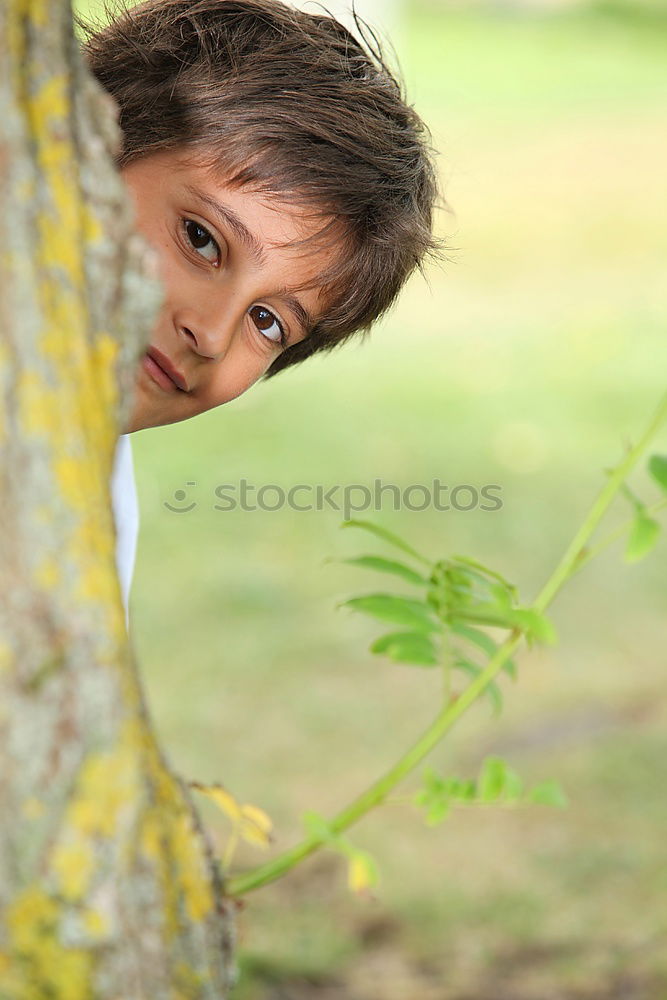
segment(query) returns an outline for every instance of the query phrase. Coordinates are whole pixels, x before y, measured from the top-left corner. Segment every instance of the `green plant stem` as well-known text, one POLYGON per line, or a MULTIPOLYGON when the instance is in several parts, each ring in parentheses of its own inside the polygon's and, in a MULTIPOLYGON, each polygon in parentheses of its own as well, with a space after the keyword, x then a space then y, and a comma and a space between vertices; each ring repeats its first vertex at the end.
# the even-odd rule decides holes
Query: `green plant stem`
MULTIPOLYGON (((334 836, 346 829, 372 808, 382 803, 397 784, 420 763, 466 710, 479 696, 499 671, 521 641, 522 633, 516 629, 496 652, 483 671, 471 683, 457 699, 444 706, 431 724, 414 745, 396 764, 329 823, 329 829, 334 836)), ((234 896, 246 893, 278 878, 300 861, 312 853, 326 842, 323 838, 312 836, 266 864, 228 880, 226 884, 227 894, 234 896)))
MULTIPOLYGON (((412 747, 404 754, 396 764, 348 806, 336 815, 328 826, 332 835, 341 833, 374 807, 382 803, 401 780, 413 771, 466 711, 483 693, 515 651, 522 639, 523 632, 516 628, 496 651, 485 668, 468 686, 458 698, 445 704, 434 720, 412 747)), ((531 606, 542 614, 570 576, 575 572, 586 555, 585 547, 623 483, 667 415, 667 393, 638 442, 612 472, 555 569, 531 606)), ((239 896, 275 880, 326 843, 326 838, 311 835, 294 847, 265 864, 226 880, 226 892, 231 896, 239 896)))
MULTIPOLYGON (((577 572, 585 565, 600 554, 604 549, 617 540, 627 534, 633 524, 634 518, 629 518, 614 529, 601 539, 599 543, 591 547, 587 547, 582 555, 579 559, 575 568, 577 572)), ((645 513, 649 516, 659 512, 667 506, 667 498, 655 503, 645 508, 645 513)))
POLYGON ((557 592, 578 567, 578 562, 584 558, 586 544, 596 529, 618 491, 646 448, 651 439, 667 416, 667 395, 665 395, 656 410, 646 429, 635 446, 630 448, 626 456, 615 468, 593 504, 587 516, 570 543, 556 569, 538 595, 533 605, 534 610, 543 612, 550 603, 557 592))
POLYGON ((445 706, 450 702, 452 695, 452 652, 446 628, 441 629, 441 637, 443 660, 442 666, 443 668, 443 702, 445 706))

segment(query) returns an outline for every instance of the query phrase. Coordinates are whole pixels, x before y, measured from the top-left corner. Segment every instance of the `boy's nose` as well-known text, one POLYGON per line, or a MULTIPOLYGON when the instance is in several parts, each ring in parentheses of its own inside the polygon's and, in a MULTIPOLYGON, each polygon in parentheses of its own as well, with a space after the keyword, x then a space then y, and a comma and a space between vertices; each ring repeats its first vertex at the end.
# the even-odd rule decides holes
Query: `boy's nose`
POLYGON ((232 333, 219 332, 215 334, 200 330, 194 331, 187 327, 181 327, 181 332, 192 349, 196 351, 199 355, 216 360, 220 360, 226 352, 227 347, 232 333))

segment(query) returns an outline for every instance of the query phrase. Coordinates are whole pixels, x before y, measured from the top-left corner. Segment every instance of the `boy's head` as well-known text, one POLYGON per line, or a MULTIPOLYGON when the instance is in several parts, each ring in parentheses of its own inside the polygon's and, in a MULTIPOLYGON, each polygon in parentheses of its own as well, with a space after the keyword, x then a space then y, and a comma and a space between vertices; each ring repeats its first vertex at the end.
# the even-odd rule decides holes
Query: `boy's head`
POLYGON ((80 21, 89 68, 118 104, 123 145, 117 162, 135 196, 139 227, 160 252, 167 295, 152 343, 186 376, 190 401, 159 389, 159 380, 144 380, 145 405, 130 429, 182 419, 234 397, 263 375, 265 379, 317 352, 329 350, 371 325, 393 302, 408 276, 436 246, 431 230, 437 188, 426 129, 418 116, 406 103, 374 40, 362 43, 329 15, 300 12, 275 0, 147 0, 133 7, 107 11, 112 23, 103 29, 80 21), (210 199, 222 202, 227 217, 215 216, 210 199), (238 222, 261 244, 253 249, 238 222), (201 200, 188 190, 195 187, 210 200, 201 200), (289 326, 289 346, 278 341, 289 326), (248 329, 257 340, 248 352, 248 329), (265 252, 263 271, 257 249, 265 252))

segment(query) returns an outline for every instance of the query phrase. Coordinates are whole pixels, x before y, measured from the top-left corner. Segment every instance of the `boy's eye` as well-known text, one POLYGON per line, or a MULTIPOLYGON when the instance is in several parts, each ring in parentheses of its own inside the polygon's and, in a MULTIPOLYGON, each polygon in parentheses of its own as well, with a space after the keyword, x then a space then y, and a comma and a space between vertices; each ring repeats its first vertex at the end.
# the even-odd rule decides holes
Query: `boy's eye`
POLYGON ((193 220, 184 220, 184 229, 189 243, 198 253, 211 263, 215 263, 221 254, 218 245, 206 228, 193 220), (210 244, 214 254, 213 259, 200 252, 210 244))
POLYGON ((262 335, 274 343, 285 346, 285 334, 282 326, 280 322, 274 314, 264 307, 260 306, 254 306, 249 310, 249 314, 253 322, 262 335))

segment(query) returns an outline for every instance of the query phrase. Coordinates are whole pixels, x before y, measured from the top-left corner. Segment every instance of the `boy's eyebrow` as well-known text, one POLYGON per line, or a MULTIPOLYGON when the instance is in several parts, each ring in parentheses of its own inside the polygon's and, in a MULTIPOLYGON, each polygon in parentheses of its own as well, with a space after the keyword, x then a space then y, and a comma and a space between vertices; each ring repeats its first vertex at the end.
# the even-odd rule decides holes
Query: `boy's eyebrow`
POLYGON ((189 194, 197 198, 209 207, 214 214, 231 228, 235 234, 250 250, 257 264, 263 266, 266 260, 264 249, 258 239, 253 235, 240 218, 232 209, 218 201, 210 195, 192 185, 187 184, 184 188, 189 194))
POLYGON ((314 319, 299 300, 291 292, 288 288, 284 287, 277 290, 276 295, 284 301, 296 316, 305 333, 308 334, 315 324, 314 319))

